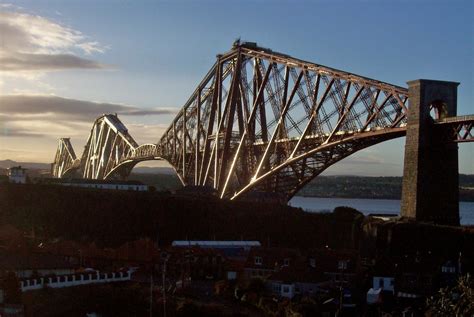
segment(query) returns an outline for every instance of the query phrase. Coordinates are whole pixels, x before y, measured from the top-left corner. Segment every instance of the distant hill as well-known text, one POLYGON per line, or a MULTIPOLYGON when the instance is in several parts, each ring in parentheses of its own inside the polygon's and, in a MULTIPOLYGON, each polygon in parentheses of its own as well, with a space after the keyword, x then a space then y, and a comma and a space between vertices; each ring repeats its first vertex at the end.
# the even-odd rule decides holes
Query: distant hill
MULTIPOLYGON (((298 192, 298 196, 338 198, 357 198, 380 199, 401 199, 402 185, 402 177, 373 177, 351 176, 319 176, 310 182, 298 192)), ((474 201, 474 175, 459 174, 460 200, 465 201, 474 201)))
POLYGON ((148 185, 153 186, 158 190, 175 190, 182 187, 181 182, 174 171, 172 174, 167 171, 164 173, 139 173, 134 170, 127 179, 132 180, 136 180, 148 185))
POLYGON ((144 166, 142 167, 135 167, 132 172, 134 173, 141 174, 164 174, 175 175, 176 173, 173 168, 169 167, 148 167, 144 166))
MULTIPOLYGON (((298 192, 298 196, 318 197, 351 198, 394 199, 401 199, 402 177, 375 177, 353 176, 319 176, 310 182, 298 192)), ((180 188, 182 185, 173 168, 169 167, 151 167, 141 166, 133 169, 128 179, 131 180, 137 180, 154 187, 159 190, 174 190, 180 188)), ((6 168, 20 165, 28 169, 28 174, 30 178, 41 177, 49 177, 50 164, 46 163, 23 162, 19 162, 11 160, 0 160, 0 175, 6 175, 6 168)), ((465 201, 474 201, 474 175, 459 174, 460 196, 460 200, 465 201)))
POLYGON ((9 168, 13 166, 21 166, 28 169, 39 169, 50 170, 51 166, 50 163, 43 163, 25 162, 21 162, 10 160, 6 159, 8 160, 0 160, 0 168, 4 169, 9 168))

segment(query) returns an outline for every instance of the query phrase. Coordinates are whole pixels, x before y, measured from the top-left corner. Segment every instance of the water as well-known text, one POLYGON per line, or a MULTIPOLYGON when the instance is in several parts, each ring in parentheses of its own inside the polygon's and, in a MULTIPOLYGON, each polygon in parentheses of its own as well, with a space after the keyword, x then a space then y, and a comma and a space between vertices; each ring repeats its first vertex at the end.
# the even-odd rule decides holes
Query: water
MULTIPOLYGON (((299 197, 301 196, 296 196, 290 200, 289 204, 294 207, 299 207, 310 212, 331 212, 335 207, 342 206, 346 206, 354 208, 366 215, 371 213, 386 214, 400 214, 400 200, 374 199, 337 198, 299 197)), ((461 225, 474 225, 474 202, 460 202, 460 209, 461 225)))

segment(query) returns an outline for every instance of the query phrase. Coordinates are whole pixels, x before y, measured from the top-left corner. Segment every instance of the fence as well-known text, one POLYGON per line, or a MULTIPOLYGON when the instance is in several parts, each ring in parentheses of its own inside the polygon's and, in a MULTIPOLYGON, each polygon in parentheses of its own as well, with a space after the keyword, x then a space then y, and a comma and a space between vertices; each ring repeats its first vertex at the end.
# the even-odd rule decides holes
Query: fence
POLYGON ((131 270, 126 272, 121 272, 103 273, 99 272, 89 273, 85 273, 70 275, 64 275, 53 277, 45 277, 21 280, 20 285, 22 292, 41 289, 45 287, 56 288, 60 288, 71 287, 81 285, 104 283, 108 283, 125 281, 129 281, 131 278, 131 270))

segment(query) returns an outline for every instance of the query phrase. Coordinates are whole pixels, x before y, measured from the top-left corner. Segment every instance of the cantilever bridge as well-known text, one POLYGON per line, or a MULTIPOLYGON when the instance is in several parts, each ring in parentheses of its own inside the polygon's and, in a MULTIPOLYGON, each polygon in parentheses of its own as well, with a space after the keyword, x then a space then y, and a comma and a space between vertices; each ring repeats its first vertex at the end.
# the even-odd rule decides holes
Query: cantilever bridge
MULTIPOLYGON (((235 199, 251 191, 279 192, 288 200, 303 186, 333 164, 357 151, 381 142, 406 135, 411 97, 409 89, 298 59, 260 47, 253 43, 236 43, 230 52, 217 56, 217 61, 202 80, 159 141, 155 144, 138 145, 116 115, 103 115, 95 121, 81 158, 77 158, 68 138, 60 140, 52 170, 55 177, 66 177, 74 172, 84 178, 105 179, 127 176, 135 164, 144 160, 165 159, 172 165, 184 185, 214 186, 221 198, 235 199)), ((432 130, 442 130, 443 143, 473 141, 474 116, 457 117, 444 100, 439 96, 423 106, 428 114, 434 113, 428 120, 432 130)))

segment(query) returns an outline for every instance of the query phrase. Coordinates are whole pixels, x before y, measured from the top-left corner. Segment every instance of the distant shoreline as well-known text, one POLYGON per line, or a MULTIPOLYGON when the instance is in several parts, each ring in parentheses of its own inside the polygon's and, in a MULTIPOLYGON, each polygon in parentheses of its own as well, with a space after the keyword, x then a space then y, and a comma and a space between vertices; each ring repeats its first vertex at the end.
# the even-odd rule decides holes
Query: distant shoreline
MULTIPOLYGON (((295 195, 294 197, 313 198, 322 198, 329 199, 333 198, 338 199, 355 199, 374 200, 390 200, 401 201, 401 198, 381 198, 379 197, 375 198, 371 197, 348 197, 330 196, 332 197, 326 196, 321 196, 301 195, 295 195)), ((466 200, 459 200, 459 202, 463 202, 467 203, 474 202, 474 201, 466 200)))

